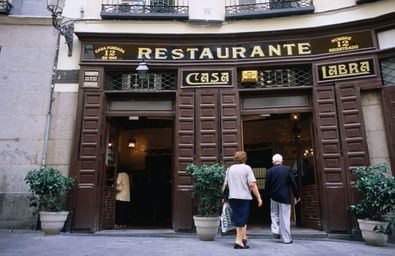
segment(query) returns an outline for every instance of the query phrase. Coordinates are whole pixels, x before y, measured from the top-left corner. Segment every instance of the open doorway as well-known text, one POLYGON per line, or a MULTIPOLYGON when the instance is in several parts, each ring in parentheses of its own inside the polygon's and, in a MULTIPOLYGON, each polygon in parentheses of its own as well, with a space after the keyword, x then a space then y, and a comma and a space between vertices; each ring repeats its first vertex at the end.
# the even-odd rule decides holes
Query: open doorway
POLYGON ((243 145, 248 157, 247 163, 251 166, 257 179, 258 187, 264 199, 263 208, 259 208, 253 203, 251 208, 250 223, 253 225, 268 225, 271 223, 270 218, 270 204, 269 200, 265 194, 264 186, 266 170, 272 167, 272 159, 273 154, 278 153, 282 155, 284 159, 284 165, 290 166, 299 188, 302 199, 302 202, 292 206, 291 221, 302 227, 320 228, 320 220, 318 194, 315 170, 313 143, 312 122, 312 117, 310 113, 300 113, 296 114, 266 114, 246 116, 243 117, 243 145))
MULTIPOLYGON (((107 228, 171 228, 172 212, 172 195, 171 186, 172 182, 173 128, 174 121, 172 117, 147 117, 130 116, 126 117, 111 117, 109 122, 110 124, 108 135, 108 140, 112 146, 107 149, 106 165, 107 177, 114 177, 111 188, 115 195, 112 199, 112 203, 114 214, 114 225, 107 228), (126 189, 126 191, 122 192, 122 189, 126 189)), ((108 180, 106 184, 112 184, 108 180)), ((103 200, 108 200, 104 196, 103 200)))

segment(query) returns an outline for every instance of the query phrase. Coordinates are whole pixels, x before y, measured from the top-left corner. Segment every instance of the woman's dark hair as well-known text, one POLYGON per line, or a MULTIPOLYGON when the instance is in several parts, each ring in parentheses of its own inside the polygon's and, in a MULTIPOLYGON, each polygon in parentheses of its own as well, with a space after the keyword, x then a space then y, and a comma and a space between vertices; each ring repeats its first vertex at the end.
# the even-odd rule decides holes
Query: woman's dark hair
POLYGON ((234 155, 233 159, 236 164, 246 163, 247 160, 247 156, 245 151, 237 151, 234 155))

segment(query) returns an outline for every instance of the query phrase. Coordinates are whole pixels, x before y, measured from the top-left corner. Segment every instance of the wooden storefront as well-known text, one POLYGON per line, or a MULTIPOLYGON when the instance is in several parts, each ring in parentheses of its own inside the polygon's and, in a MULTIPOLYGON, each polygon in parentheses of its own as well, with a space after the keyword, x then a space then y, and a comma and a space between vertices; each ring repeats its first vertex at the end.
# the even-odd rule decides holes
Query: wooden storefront
MULTIPOLYGON (((105 159, 107 141, 108 117, 112 115, 139 116, 167 116, 173 119, 172 196, 172 227, 176 230, 189 230, 193 228, 192 217, 194 210, 191 194, 192 186, 190 177, 184 171, 188 164, 222 163, 229 167, 235 151, 243 148, 242 120, 243 116, 286 113, 306 113, 311 115, 316 167, 316 186, 304 190, 305 216, 309 215, 310 224, 305 225, 331 232, 351 232, 355 225, 347 206, 357 198, 351 186, 353 179, 350 171, 358 166, 369 165, 369 156, 362 112, 361 90, 382 90, 377 45, 374 28, 363 23, 343 26, 273 34, 261 33, 222 35, 190 35, 182 37, 182 44, 179 35, 134 35, 116 36, 108 34, 76 33, 83 43, 77 122, 73 152, 72 167, 73 174, 77 179, 77 185, 74 191, 72 203, 74 229, 95 231, 111 227, 114 217, 114 203, 115 189, 105 184, 105 159), (176 72, 176 87, 169 90, 145 90, 129 88, 110 92, 106 88, 109 70, 135 70, 143 56, 151 72, 176 72), (242 71, 265 69, 267 66, 272 70, 291 69, 298 67, 307 68, 311 74, 311 84, 240 88, 242 71), (109 111, 109 103, 113 98, 151 100, 166 100, 172 102, 173 108, 165 110, 126 111, 114 112, 109 111), (285 99, 297 95, 306 97, 308 104, 288 107, 274 107, 246 109, 243 104, 244 98, 255 97, 265 99, 268 95, 285 99)), ((393 105, 394 90, 388 89, 387 101, 393 105)), ((385 19, 376 22, 387 24, 385 19)))

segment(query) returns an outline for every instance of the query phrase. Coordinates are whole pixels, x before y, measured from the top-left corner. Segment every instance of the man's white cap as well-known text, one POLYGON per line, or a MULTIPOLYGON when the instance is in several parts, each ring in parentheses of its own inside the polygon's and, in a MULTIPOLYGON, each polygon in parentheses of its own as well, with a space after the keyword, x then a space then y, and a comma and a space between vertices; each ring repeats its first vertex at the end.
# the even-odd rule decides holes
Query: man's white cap
POLYGON ((272 161, 274 163, 279 162, 283 162, 283 157, 279 154, 275 154, 274 156, 273 154, 272 161))

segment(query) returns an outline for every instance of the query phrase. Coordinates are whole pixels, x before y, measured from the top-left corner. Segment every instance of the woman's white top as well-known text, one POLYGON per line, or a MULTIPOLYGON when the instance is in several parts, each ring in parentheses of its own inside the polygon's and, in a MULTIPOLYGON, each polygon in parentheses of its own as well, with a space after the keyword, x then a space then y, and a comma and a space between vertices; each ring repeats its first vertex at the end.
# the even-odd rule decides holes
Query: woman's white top
POLYGON ((225 178, 229 188, 229 199, 237 199, 252 200, 251 192, 250 190, 249 183, 257 182, 251 168, 251 167, 245 164, 233 164, 226 172, 226 178, 225 178))

